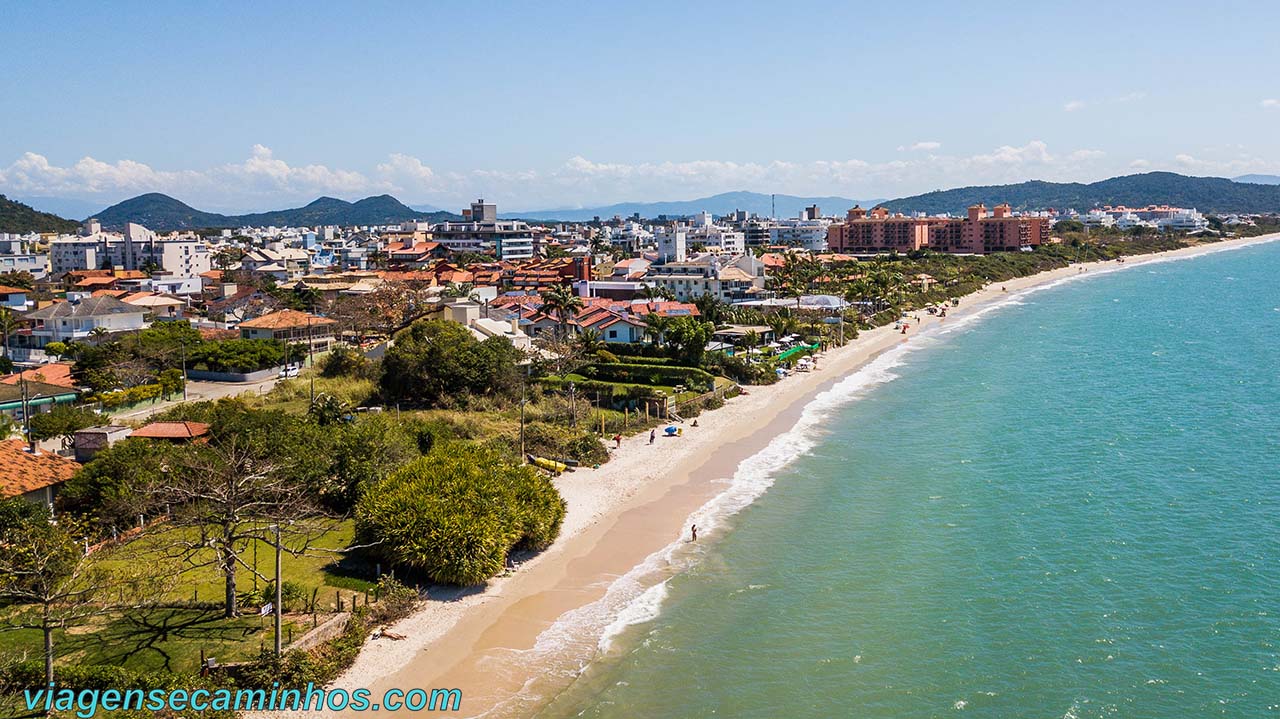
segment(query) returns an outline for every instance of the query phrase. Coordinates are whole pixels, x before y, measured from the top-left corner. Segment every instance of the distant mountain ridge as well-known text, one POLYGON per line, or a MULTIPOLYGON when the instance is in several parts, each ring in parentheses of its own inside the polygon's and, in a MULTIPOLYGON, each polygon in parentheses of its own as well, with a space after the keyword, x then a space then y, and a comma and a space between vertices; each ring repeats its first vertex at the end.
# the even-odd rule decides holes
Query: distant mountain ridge
MULTIPOLYGON (((771 215, 771 195, 746 191, 735 191, 692 200, 641 203, 637 202, 622 203, 598 207, 502 213, 503 217, 538 220, 588 221, 597 216, 604 220, 618 216, 626 218, 638 213, 642 218, 651 219, 664 215, 673 217, 692 215, 704 211, 719 216, 741 209, 764 217, 771 215)), ((777 217, 796 217, 804 207, 816 204, 824 213, 839 215, 858 202, 841 196, 807 197, 778 194, 775 197, 777 217)), ((863 200, 863 204, 874 204, 878 200, 863 200)))
POLYGON ((1280 212, 1280 186, 1237 182, 1225 178, 1188 176, 1167 172, 1153 172, 1112 178, 1092 183, 1058 183, 1039 180, 1007 185, 976 186, 937 191, 880 203, 890 211, 960 214, 973 204, 983 203, 989 207, 1001 203, 1008 203, 1016 210, 1073 209, 1084 211, 1100 205, 1145 206, 1149 204, 1166 204, 1197 209, 1206 212, 1233 212, 1256 213, 1280 212))
POLYGON ((249 226, 381 225, 413 220, 442 221, 459 217, 448 212, 421 212, 408 207, 390 195, 373 196, 352 202, 330 197, 321 197, 300 208, 239 215, 227 215, 200 211, 172 197, 159 193, 149 193, 120 202, 93 215, 107 229, 121 229, 127 222, 134 222, 158 231, 182 230, 204 228, 235 228, 249 226))
POLYGON ((1234 182, 1245 183, 1271 185, 1280 185, 1280 175, 1258 174, 1248 174, 1232 178, 1234 182))
POLYGON ((78 229, 79 223, 48 213, 38 211, 26 204, 8 198, 0 193, 0 232, 12 233, 49 232, 70 233, 78 229))

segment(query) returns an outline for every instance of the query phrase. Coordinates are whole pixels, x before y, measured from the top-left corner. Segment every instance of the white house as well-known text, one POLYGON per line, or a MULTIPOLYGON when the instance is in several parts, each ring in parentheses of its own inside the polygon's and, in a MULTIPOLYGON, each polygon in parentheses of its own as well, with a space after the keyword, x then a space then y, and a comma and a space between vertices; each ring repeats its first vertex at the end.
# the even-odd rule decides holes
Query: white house
POLYGON ((60 302, 29 312, 22 316, 22 320, 34 323, 29 332, 33 347, 42 348, 50 342, 66 342, 82 340, 90 336, 96 328, 100 327, 110 332, 135 331, 146 327, 145 316, 147 309, 127 304, 113 297, 105 295, 85 298, 75 302, 60 302))

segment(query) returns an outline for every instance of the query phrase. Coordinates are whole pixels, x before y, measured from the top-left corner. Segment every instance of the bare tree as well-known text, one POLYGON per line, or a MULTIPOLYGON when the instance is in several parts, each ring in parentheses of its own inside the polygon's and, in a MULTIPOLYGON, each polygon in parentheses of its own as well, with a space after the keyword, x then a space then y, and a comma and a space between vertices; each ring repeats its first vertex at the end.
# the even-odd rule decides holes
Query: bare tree
POLYGON ((152 502, 169 507, 169 521, 154 525, 167 535, 163 550, 189 567, 214 567, 224 579, 224 617, 239 615, 237 578, 240 568, 255 574, 257 570, 243 557, 254 541, 274 541, 273 525, 279 525, 295 554, 305 551, 313 539, 331 527, 311 492, 306 491, 290 464, 299 460, 278 459, 267 445, 273 442, 231 434, 205 445, 192 446, 176 454, 172 464, 149 494, 152 502))

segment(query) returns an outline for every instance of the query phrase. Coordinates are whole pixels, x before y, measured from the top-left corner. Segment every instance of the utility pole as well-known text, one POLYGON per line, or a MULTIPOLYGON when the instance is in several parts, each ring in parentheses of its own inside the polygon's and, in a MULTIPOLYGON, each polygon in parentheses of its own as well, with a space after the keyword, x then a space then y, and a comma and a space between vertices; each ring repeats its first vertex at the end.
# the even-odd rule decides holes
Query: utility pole
POLYGON ((32 436, 30 425, 30 416, 29 394, 25 370, 20 370, 19 375, 21 390, 22 410, 23 418, 24 432, 30 453, 34 454, 36 450, 35 442, 32 436))
POLYGON ((309 375, 310 379, 310 402, 313 406, 315 402, 314 369, 314 346, 312 334, 312 317, 309 315, 307 319, 308 351, 308 364, 310 365, 311 371, 309 375))
POLYGON ((185 340, 180 343, 181 352, 182 374, 182 381, 183 401, 186 402, 188 398, 187 389, 187 373, 185 347, 185 340))
POLYGON ((277 658, 281 656, 282 650, 282 570, 281 531, 279 523, 273 525, 275 550, 275 591, 274 614, 274 628, 275 632, 274 643, 274 651, 277 658))
POLYGON ((576 429, 576 391, 575 384, 570 380, 568 387, 569 388, 571 417, 570 426, 576 429))

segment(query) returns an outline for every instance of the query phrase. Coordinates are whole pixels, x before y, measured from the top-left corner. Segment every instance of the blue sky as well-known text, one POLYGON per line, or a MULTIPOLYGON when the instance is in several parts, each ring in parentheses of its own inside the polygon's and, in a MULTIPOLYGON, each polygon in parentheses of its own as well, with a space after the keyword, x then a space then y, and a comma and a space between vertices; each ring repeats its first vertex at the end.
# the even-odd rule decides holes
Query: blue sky
POLYGON ((755 2, 315 3, 11 2, 0 6, 0 98, 0 192, 19 197, 62 197, 104 204, 147 191, 163 191, 204 209, 241 211, 300 204, 322 194, 351 199, 387 191, 407 202, 455 208, 480 194, 511 210, 689 198, 734 189, 861 198, 890 197, 955 186, 1039 179, 1088 181, 1150 169, 1223 176, 1280 171, 1280 48, 1274 39, 1280 4, 1163 2, 1055 3, 929 2, 867 3, 755 2))

